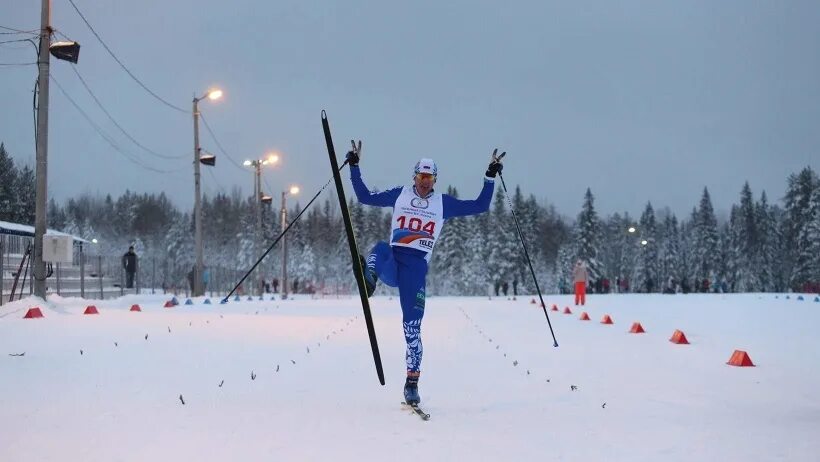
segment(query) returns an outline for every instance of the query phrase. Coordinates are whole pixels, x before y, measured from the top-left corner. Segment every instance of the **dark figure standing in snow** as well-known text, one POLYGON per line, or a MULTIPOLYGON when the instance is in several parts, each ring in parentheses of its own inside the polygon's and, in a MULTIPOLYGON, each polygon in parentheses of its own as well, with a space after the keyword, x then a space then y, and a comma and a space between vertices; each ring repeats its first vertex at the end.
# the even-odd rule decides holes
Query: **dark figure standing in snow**
POLYGON ((375 291, 376 281, 380 279, 389 286, 399 289, 406 345, 406 358, 407 376, 404 389, 405 403, 416 404, 420 402, 418 387, 423 349, 420 335, 422 318, 424 314, 426 278, 429 258, 446 219, 483 213, 489 209, 493 193, 495 176, 503 169, 500 159, 494 151, 484 179, 482 190, 476 200, 460 200, 446 194, 441 194, 433 190, 437 177, 437 167, 432 159, 422 158, 415 166, 412 185, 397 187, 383 192, 371 193, 362 180, 359 165, 361 142, 346 154, 350 165, 351 181, 357 198, 361 204, 393 208, 390 242, 380 242, 375 245, 365 262, 365 279, 369 297, 375 291))
POLYGON ((126 288, 133 288, 134 284, 135 275, 137 270, 138 258, 133 246, 129 246, 128 250, 122 257, 122 264, 126 274, 126 288))

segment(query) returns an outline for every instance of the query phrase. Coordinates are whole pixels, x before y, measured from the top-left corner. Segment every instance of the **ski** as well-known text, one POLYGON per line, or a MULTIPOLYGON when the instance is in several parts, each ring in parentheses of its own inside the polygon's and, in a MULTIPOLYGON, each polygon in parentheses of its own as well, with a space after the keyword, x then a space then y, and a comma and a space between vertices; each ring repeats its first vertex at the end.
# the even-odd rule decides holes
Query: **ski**
POLYGON ((322 110, 321 114, 324 133, 332 171, 349 245, 354 273, 360 296, 373 356, 378 377, 381 385, 385 384, 384 374, 370 308, 364 277, 364 269, 361 264, 345 195, 334 148, 326 112, 322 110))
POLYGON ((413 412, 414 414, 418 415, 421 419, 425 421, 430 420, 431 416, 431 415, 427 413, 420 408, 418 404, 409 404, 405 402, 400 403, 405 406, 410 408, 413 412))

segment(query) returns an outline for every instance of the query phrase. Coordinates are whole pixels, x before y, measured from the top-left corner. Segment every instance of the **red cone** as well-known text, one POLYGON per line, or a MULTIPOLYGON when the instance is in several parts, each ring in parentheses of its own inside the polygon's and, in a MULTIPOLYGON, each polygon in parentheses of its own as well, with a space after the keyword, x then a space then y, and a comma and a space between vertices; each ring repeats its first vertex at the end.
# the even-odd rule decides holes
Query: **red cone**
POLYGON ((29 309, 23 318, 25 319, 42 318, 44 317, 39 307, 35 307, 29 309))
POLYGON ((165 308, 173 308, 175 306, 173 302, 171 301, 167 301, 164 305, 165 308))
POLYGON ((565 307, 564 311, 562 312, 565 314, 572 314, 572 312, 569 307, 565 307))
POLYGON ((131 306, 130 311, 139 312, 141 312, 141 307, 137 304, 135 304, 131 306))
POLYGON ((669 340, 671 342, 677 344, 689 344, 689 342, 683 332, 679 330, 675 330, 672 336, 669 340))
POLYGON ((579 318, 580 320, 585 321, 589 321, 590 319, 589 314, 588 316, 587 312, 582 312, 581 316, 579 318))
POLYGON ((610 316, 611 315, 605 314, 607 315, 604 315, 601 321, 602 324, 615 324, 610 316))
POLYGON ((727 363, 732 366, 745 367, 755 367, 751 360, 749 356, 746 351, 740 350, 735 350, 732 355, 730 359, 727 363))
POLYGON ((631 327, 629 333, 645 333, 645 331, 640 323, 641 322, 634 322, 631 327))
POLYGON ((89 305, 86 309, 83 314, 85 315, 98 314, 100 313, 98 311, 95 305, 89 305))

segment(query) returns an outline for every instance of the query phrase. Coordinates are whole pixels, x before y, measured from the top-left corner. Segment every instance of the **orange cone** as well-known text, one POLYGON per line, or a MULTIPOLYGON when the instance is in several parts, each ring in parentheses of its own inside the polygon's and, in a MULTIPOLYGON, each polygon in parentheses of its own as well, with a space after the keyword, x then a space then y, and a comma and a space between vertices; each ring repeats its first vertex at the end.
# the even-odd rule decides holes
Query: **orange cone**
POLYGON ((634 322, 631 327, 629 333, 645 333, 645 331, 640 323, 641 322, 634 322))
POLYGON ((730 359, 727 363, 732 366, 745 367, 755 367, 751 360, 749 356, 746 351, 740 350, 735 350, 732 355, 730 359))
POLYGON ((564 311, 562 312, 565 314, 572 314, 572 312, 569 307, 565 307, 564 311))
POLYGON ((44 317, 39 307, 35 307, 29 309, 23 318, 25 319, 42 318, 44 317))
POLYGON ((130 311, 139 312, 141 312, 141 309, 139 305, 137 304, 135 304, 131 306, 130 311))
POLYGON ((672 336, 669 340, 671 342, 677 344, 689 344, 689 342, 683 332, 679 330, 675 330, 672 336))
POLYGON ((85 315, 98 314, 100 313, 98 311, 95 305, 89 305, 86 309, 83 314, 85 315))
POLYGON ((607 315, 604 315, 601 321, 602 324, 614 324, 613 320, 611 319, 610 315, 606 314, 607 315))
POLYGON ((167 301, 164 305, 165 308, 173 308, 175 306, 173 302, 171 301, 167 301))
POLYGON ((589 321, 590 319, 590 318, 587 313, 588 312, 582 312, 582 313, 579 319, 583 321, 589 321))

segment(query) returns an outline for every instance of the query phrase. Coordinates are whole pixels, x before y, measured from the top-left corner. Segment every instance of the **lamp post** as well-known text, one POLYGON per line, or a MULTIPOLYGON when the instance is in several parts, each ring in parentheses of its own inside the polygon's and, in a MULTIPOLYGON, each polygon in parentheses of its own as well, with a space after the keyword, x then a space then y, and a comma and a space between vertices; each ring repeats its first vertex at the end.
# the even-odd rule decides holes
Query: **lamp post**
MULTIPOLYGON (((279 159, 278 154, 271 154, 265 159, 249 160, 245 160, 243 165, 255 168, 254 185, 254 204, 257 217, 257 238, 255 238, 257 254, 261 253, 261 241, 263 240, 262 223, 262 202, 270 202, 270 198, 263 194, 261 188, 261 170, 263 165, 272 165, 277 163, 279 159)), ((261 267, 257 269, 259 281, 258 279, 259 296, 263 294, 264 280, 264 275, 261 267)))
POLYGON ((56 59, 64 60, 74 63, 78 63, 79 45, 75 42, 61 42, 51 43, 51 36, 53 30, 50 24, 51 16, 51 0, 41 0, 41 25, 39 33, 39 49, 37 61, 38 67, 37 94, 37 110, 35 136, 35 231, 32 263, 33 283, 33 294, 43 299, 46 299, 46 281, 47 275, 45 262, 43 258, 43 242, 47 229, 47 181, 49 93, 50 55, 54 55, 56 59))
MULTIPOLYGON (((286 299, 287 297, 287 236, 283 235, 282 240, 283 247, 282 254, 282 299, 286 299)), ((283 234, 287 227, 287 219, 286 198, 287 194, 291 194, 296 195, 299 191, 299 187, 294 185, 287 191, 282 191, 281 200, 281 226, 283 234)))
POLYGON ((219 99, 222 95, 222 91, 217 89, 211 89, 201 97, 194 97, 192 111, 194 127, 194 171, 195 193, 194 211, 195 231, 195 251, 196 257, 193 284, 193 296, 199 296, 203 294, 202 280, 203 270, 202 218, 201 203, 200 172, 200 152, 201 150, 199 140, 199 117, 198 102, 206 98, 213 100, 219 99))

